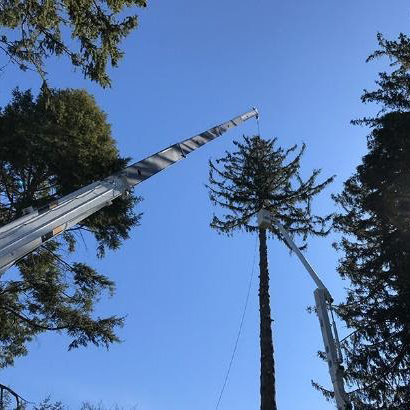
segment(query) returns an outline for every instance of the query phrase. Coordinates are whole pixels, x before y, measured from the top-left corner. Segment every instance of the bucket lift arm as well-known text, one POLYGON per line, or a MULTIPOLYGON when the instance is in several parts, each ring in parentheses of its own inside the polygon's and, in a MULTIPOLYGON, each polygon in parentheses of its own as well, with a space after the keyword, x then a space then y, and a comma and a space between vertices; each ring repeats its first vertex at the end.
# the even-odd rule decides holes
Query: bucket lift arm
POLYGON ((289 234, 280 222, 267 210, 263 209, 258 212, 258 225, 260 228, 269 229, 274 225, 279 229, 289 247, 294 251, 315 283, 317 288, 314 292, 315 303, 318 316, 330 375, 334 390, 337 407, 338 410, 347 410, 352 408, 344 388, 342 358, 339 340, 335 323, 333 320, 333 330, 330 321, 328 312, 333 302, 332 296, 310 264, 306 259, 289 234))
POLYGON ((45 242, 68 229, 104 207, 110 205, 114 199, 124 194, 135 186, 171 165, 183 159, 189 154, 208 142, 220 136, 229 129, 239 125, 250 118, 258 117, 258 110, 254 109, 190 138, 170 146, 163 150, 127 167, 120 172, 86 186, 38 209, 29 208, 27 214, 5 225, 0 228, 0 274, 11 266, 18 260, 38 248, 45 242))

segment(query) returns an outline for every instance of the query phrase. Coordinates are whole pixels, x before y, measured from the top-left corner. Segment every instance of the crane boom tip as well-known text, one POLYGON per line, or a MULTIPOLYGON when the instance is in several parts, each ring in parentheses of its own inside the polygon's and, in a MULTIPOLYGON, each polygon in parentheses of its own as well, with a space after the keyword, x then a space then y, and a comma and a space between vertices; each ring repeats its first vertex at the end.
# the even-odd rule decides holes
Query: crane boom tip
POLYGON ((255 110, 256 116, 257 120, 259 117, 259 113, 258 109, 254 106, 251 107, 254 112, 255 110))

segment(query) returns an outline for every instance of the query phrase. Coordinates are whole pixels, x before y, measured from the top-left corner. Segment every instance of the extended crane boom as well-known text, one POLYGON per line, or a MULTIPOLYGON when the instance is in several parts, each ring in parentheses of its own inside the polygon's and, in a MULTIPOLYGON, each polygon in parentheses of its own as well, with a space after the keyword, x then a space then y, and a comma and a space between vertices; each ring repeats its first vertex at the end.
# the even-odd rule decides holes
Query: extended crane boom
POLYGON ((111 204, 113 200, 128 191, 133 187, 171 165, 183 159, 190 153, 210 141, 220 136, 229 129, 239 125, 250 118, 258 117, 258 111, 254 108, 252 110, 223 123, 197 135, 168 147, 163 150, 127 167, 122 171, 103 180, 95 182, 52 202, 41 208, 37 209, 30 208, 25 215, 5 225, 0 228, 0 273, 12 266, 15 262, 36 249, 48 240, 60 234, 102 208, 111 204))
POLYGON ((274 225, 277 227, 284 238, 288 246, 294 251, 317 286, 317 288, 314 292, 315 303, 318 316, 330 375, 334 390, 335 398, 338 410, 347 410, 352 408, 344 388, 342 360, 342 356, 335 322, 333 320, 333 330, 329 318, 328 311, 331 306, 333 299, 330 293, 308 261, 306 259, 289 234, 284 227, 272 213, 265 209, 258 211, 258 225, 260 228, 269 229, 274 225))

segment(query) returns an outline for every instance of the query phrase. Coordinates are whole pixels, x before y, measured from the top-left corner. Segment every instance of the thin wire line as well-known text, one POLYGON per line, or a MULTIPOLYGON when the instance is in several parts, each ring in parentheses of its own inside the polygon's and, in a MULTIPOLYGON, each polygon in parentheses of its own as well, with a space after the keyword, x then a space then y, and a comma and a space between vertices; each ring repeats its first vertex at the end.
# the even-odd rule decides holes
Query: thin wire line
POLYGON ((258 136, 261 137, 260 125, 259 116, 259 114, 256 118, 258 132, 258 136))
POLYGON ((255 260, 256 254, 257 236, 255 236, 255 242, 252 269, 249 282, 246 299, 242 315, 238 332, 233 351, 231 357, 230 361, 221 391, 216 405, 215 410, 217 410, 221 401, 228 379, 235 355, 237 350, 239 339, 241 334, 246 313, 249 300, 250 293, 252 285, 254 273, 255 260))

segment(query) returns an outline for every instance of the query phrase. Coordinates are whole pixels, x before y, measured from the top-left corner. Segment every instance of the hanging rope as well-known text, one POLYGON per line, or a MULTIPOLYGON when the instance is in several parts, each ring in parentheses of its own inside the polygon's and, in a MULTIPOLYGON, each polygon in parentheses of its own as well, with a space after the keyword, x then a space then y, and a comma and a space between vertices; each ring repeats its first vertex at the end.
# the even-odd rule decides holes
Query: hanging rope
POLYGON ((255 260, 256 254, 257 236, 255 236, 255 243, 252 267, 245 303, 240 323, 233 351, 231 357, 229 365, 227 370, 222 388, 216 405, 215 410, 217 410, 221 401, 229 376, 238 345, 243 326, 249 300, 250 293, 252 285, 254 273, 255 260))
MULTIPOLYGON (((260 118, 259 113, 257 113, 256 117, 255 115, 257 126, 257 130, 258 134, 257 134, 260 138, 261 136, 260 125, 259 116, 260 118)), ((256 109, 254 106, 253 108, 256 110, 256 109)))

